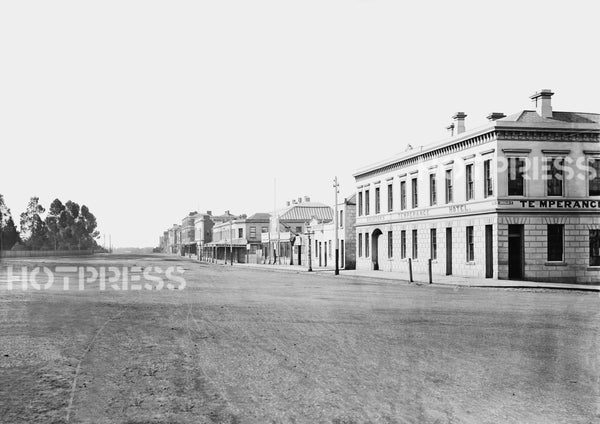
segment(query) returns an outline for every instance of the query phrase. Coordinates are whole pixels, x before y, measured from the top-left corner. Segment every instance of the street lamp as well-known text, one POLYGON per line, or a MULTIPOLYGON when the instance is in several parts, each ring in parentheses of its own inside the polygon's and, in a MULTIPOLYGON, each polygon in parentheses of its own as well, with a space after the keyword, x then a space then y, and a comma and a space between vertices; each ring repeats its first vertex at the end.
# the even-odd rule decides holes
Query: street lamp
POLYGON ((339 189, 338 191, 339 185, 338 181, 337 176, 334 178, 334 182, 333 186, 335 195, 335 202, 334 231, 334 235, 335 257, 335 269, 334 274, 339 276, 339 258, 338 225, 338 197, 339 189))
POLYGON ((311 230, 310 223, 309 221, 306 225, 307 230, 308 242, 308 272, 312 272, 312 256, 311 245, 312 247, 311 238, 311 230))

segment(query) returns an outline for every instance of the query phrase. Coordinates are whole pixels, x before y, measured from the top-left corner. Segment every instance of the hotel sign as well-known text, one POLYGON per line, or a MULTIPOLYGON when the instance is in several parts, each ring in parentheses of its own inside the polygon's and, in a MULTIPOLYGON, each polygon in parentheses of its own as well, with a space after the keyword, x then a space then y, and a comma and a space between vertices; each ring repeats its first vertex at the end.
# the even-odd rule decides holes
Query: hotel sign
POLYGON ((519 200, 514 203, 520 204, 521 208, 550 209, 600 209, 600 200, 549 200, 546 199, 542 200, 519 200))

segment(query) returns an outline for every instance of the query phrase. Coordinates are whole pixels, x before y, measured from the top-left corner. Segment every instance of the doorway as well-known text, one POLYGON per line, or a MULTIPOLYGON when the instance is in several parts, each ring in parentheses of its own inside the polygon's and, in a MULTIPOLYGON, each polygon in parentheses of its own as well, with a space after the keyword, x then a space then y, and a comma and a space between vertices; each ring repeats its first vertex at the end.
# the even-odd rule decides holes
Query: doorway
POLYGON ((446 231, 446 275, 452 275, 452 228, 447 226, 446 231))
POLYGON ((372 233, 371 241, 372 261, 372 269, 375 270, 379 270, 378 255, 378 251, 379 237, 381 236, 382 232, 381 230, 377 229, 372 233))
POLYGON ((524 264, 524 254, 523 243, 524 225, 520 224, 510 224, 508 227, 508 236, 509 240, 508 247, 508 255, 509 261, 508 278, 512 280, 520 280, 524 278, 524 274, 523 270, 524 264))
POLYGON ((485 265, 485 278, 493 278, 493 225, 485 225, 485 256, 486 260, 485 265))

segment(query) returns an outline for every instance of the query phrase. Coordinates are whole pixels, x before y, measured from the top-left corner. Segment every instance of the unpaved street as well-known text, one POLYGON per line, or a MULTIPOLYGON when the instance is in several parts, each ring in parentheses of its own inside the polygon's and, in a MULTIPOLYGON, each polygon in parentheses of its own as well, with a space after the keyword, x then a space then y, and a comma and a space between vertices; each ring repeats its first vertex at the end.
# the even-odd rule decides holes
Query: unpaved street
POLYGON ((23 289, 18 285, 7 291, 5 270, 0 273, 0 422, 5 423, 470 423, 589 423, 600 422, 599 298, 597 293, 481 289, 426 286, 316 274, 296 274, 200 264, 174 257, 103 256, 84 259, 3 261, 0 268, 43 265, 54 271, 57 265, 135 267, 184 267, 185 288, 170 290, 100 290, 97 282, 64 290, 58 282, 47 290, 23 289))

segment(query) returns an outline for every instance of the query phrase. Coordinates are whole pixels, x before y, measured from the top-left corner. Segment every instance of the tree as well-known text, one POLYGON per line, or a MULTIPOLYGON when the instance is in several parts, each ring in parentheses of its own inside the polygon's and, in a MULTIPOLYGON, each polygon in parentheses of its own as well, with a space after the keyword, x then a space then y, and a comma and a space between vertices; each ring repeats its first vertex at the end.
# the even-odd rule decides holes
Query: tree
POLYGON ((39 250, 48 247, 47 230, 45 223, 41 216, 46 211, 39 203, 39 197, 32 197, 29 202, 26 211, 20 215, 21 236, 23 241, 28 248, 34 250, 39 250))
POLYGON ((10 210, 5 203, 3 195, 0 194, 0 250, 9 250, 20 240, 18 232, 13 220, 10 210))

